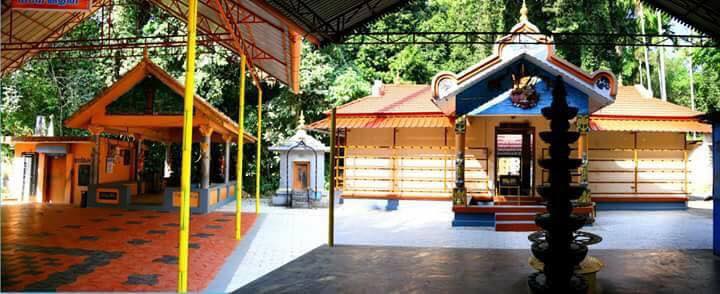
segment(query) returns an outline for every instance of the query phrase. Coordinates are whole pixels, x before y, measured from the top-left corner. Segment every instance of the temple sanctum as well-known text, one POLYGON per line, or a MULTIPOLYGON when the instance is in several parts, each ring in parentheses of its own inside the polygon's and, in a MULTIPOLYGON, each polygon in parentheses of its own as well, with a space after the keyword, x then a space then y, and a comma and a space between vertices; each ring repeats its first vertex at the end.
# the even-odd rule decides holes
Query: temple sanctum
MULTIPOLYGON (((168 211, 178 209, 180 201, 180 143, 183 121, 182 97, 185 87, 145 56, 140 62, 117 81, 86 104, 64 122, 67 127, 87 130, 91 136, 43 136, 13 137, 15 155, 13 163, 15 188, 14 195, 19 195, 19 202, 37 202, 59 204, 71 204, 84 207, 112 207, 130 209, 144 209, 168 211)), ((235 199, 236 187, 230 167, 234 165, 230 150, 231 143, 238 141, 238 124, 200 97, 194 96, 193 138, 198 148, 195 170, 199 170, 192 186, 191 199, 191 211, 205 214, 235 199)), ((242 141, 253 144, 257 138, 245 133, 242 141)))
MULTIPOLYGON (((454 201, 455 226, 495 226, 499 230, 534 230, 533 214, 544 211, 536 188, 547 182, 547 172, 537 163, 548 157, 548 146, 538 138, 538 134, 549 129, 548 121, 541 115, 541 109, 551 104, 555 77, 561 76, 566 89, 568 104, 579 109, 578 117, 570 122, 572 127, 582 133, 580 139, 573 146, 572 156, 583 159, 583 165, 572 173, 574 183, 587 184, 589 191, 575 207, 579 212, 594 215, 595 209, 685 209, 689 195, 708 189, 712 183, 709 142, 710 126, 698 121, 699 112, 655 98, 640 85, 621 85, 613 73, 601 70, 588 73, 556 55, 554 45, 524 16, 512 29, 513 33, 497 40, 491 56, 459 73, 443 72, 436 74, 429 85, 385 84, 376 80, 370 95, 337 107, 336 126, 338 131, 336 184, 344 199, 381 199, 389 201, 389 207, 396 206, 400 200, 431 200, 454 201)), ((331 117, 310 124, 308 128, 329 129, 331 117)))

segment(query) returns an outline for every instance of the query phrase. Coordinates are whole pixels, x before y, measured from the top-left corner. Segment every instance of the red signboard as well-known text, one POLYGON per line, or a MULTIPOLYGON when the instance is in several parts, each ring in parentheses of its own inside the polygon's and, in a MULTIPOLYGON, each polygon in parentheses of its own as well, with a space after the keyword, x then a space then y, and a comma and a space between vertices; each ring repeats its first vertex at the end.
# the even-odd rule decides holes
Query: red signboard
POLYGON ((89 11, 92 6, 92 0, 11 0, 11 8, 21 10, 41 10, 64 11, 89 11))

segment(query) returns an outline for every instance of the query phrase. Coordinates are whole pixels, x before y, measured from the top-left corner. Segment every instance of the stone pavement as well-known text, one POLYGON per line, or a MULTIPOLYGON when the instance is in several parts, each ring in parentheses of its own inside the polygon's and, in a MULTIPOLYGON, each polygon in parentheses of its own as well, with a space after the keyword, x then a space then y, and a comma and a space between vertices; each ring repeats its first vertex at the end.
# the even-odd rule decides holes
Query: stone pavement
MULTIPOLYGON (((530 244, 526 232, 496 232, 491 228, 453 228, 450 224, 453 216, 449 202, 402 201, 398 211, 383 211, 384 201, 348 200, 336 210, 336 244, 354 245, 393 246, 502 249, 528 249, 530 244)), ((583 229, 600 235, 605 239, 602 243, 592 246, 591 249, 712 249, 712 212, 706 202, 691 203, 688 211, 602 211, 598 213, 598 220, 596 225, 583 229)), ((327 209, 288 209, 263 205, 261 209, 265 219, 258 229, 227 290, 236 289, 258 278, 327 242, 327 209)), ((254 212, 254 201, 246 200, 243 207, 245 212, 254 212)), ((234 211, 234 202, 224 207, 224 211, 234 211)))
MULTIPOLYGON (((503 249, 433 248, 376 246, 339 245, 333 248, 320 247, 238 290, 234 293, 528 293, 527 278, 533 271, 528 264, 529 250, 503 249)), ((599 249, 589 253, 603 261, 605 266, 597 275, 594 293, 686 293, 703 294, 720 293, 720 262, 713 255, 711 250, 645 250, 599 249)))
MULTIPOLYGON (((272 207, 263 203, 260 213, 266 216, 258 228, 257 233, 252 237, 252 241, 226 290, 230 291, 248 283, 290 261, 325 243, 327 239, 327 209, 286 209, 282 207, 272 207)), ((244 200, 243 205, 243 212, 255 212, 254 200, 244 200)), ((231 202, 219 211, 230 212, 235 212, 235 203, 231 202)))
MULTIPOLYGON (((145 210, 134 211, 105 208, 81 208, 59 205, 26 204, 28 205, 2 205, 2 291, 87 291, 104 292, 113 291, 134 292, 147 291, 161 292, 175 291, 177 284, 177 266, 178 214, 145 210)), ((191 215, 189 290, 200 291, 205 289, 238 243, 234 238, 234 216, 219 212, 203 215, 191 215)), ((247 231, 253 225, 256 215, 252 213, 244 214, 243 231, 247 231)))

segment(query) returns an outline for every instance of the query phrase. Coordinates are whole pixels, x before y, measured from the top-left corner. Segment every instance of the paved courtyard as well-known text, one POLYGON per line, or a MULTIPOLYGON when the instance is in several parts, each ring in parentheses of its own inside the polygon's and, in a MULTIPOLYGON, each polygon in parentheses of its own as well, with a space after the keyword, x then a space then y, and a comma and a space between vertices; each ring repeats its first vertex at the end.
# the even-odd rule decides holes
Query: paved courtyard
MULTIPOLYGON (((527 284, 528 276, 535 271, 528 265, 528 250, 509 249, 428 248, 414 247, 339 245, 333 248, 322 246, 237 290, 233 293, 486 293, 529 293, 527 284)), ((605 266, 597 275, 593 293, 660 293, 675 294, 679 293, 708 294, 720 293, 720 261, 713 257, 712 250, 643 250, 595 249, 590 254, 604 262, 605 266)))
MULTIPOLYGON (((336 244, 350 245, 498 249, 529 249, 528 232, 496 232, 491 228, 453 228, 450 224, 453 216, 449 203, 439 202, 402 202, 398 211, 383 211, 384 201, 350 200, 336 210, 336 244)), ((603 242, 590 249, 712 249, 712 217, 711 202, 692 202, 687 211, 600 211, 595 225, 583 229, 603 236, 603 242)), ((263 205, 261 211, 263 218, 230 283, 224 290, 235 290, 327 242, 327 209, 288 209, 263 205)), ((245 211, 254 211, 254 202, 248 201, 243 206, 245 211)), ((229 212, 234 210, 234 204, 230 204, 223 209, 229 212)))
MULTIPOLYGON (((175 290, 177 283, 177 264, 178 214, 153 211, 132 211, 116 209, 90 208, 31 204, 27 205, 2 205, 2 291, 96 291, 113 291, 134 292, 143 291, 166 292, 175 290)), ((218 212, 205 215, 192 215, 191 221, 189 290, 200 291, 207 287, 238 243, 234 238, 234 216, 218 212)), ((247 232, 253 224, 257 215, 253 213, 244 213, 243 230, 247 232)))
MULTIPOLYGON (((95 208, 83 209, 66 206, 34 205, 3 205, 2 210, 2 291, 38 290, 53 291, 174 291, 176 284, 177 214, 151 211, 134 211, 95 208)), ((261 204, 261 214, 255 219, 253 200, 245 200, 243 207, 245 239, 239 243, 233 239, 234 203, 230 203, 217 212, 206 215, 192 215, 190 289, 194 291, 224 292, 237 289, 327 243, 327 209, 289 209, 261 204)), ((528 250, 527 232, 496 232, 491 228, 454 228, 450 225, 453 215, 448 202, 401 202, 399 211, 384 211, 384 202, 351 200, 336 209, 336 244, 428 248, 509 249, 528 250)), ((711 202, 693 202, 687 211, 600 211, 596 224, 584 229, 602 235, 604 241, 590 249, 634 250, 707 249, 712 247, 712 217, 711 202)))

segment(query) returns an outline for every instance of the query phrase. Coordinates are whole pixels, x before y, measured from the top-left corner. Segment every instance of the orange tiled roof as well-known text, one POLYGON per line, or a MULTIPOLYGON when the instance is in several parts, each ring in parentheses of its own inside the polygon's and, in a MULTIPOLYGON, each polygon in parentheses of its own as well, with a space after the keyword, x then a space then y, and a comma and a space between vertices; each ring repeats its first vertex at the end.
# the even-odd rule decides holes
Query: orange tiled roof
POLYGON ((644 89, 638 89, 640 86, 620 86, 614 103, 609 105, 590 115, 596 117, 610 117, 643 118, 668 118, 672 119, 681 118, 693 118, 701 113, 686 107, 663 101, 657 98, 653 98, 646 94, 644 89))
POLYGON ((429 85, 405 85, 392 84, 384 86, 384 94, 381 96, 368 96, 348 103, 337 108, 337 114, 343 115, 348 114, 365 114, 370 115, 414 113, 434 113, 441 114, 441 112, 434 103, 432 103, 431 89, 429 85))
MULTIPOLYGON (((452 124, 449 118, 445 116, 426 116, 408 115, 400 116, 397 115, 393 116, 360 116, 340 117, 336 118, 336 127, 339 128, 420 128, 424 127, 429 128, 451 128, 452 124)), ((310 129, 329 129, 329 118, 326 118, 308 125, 310 129)))
POLYGON ((694 120, 689 119, 671 120, 633 119, 617 119, 591 118, 590 125, 591 130, 596 131, 627 131, 650 132, 688 132, 711 133, 711 126, 707 124, 694 120))

